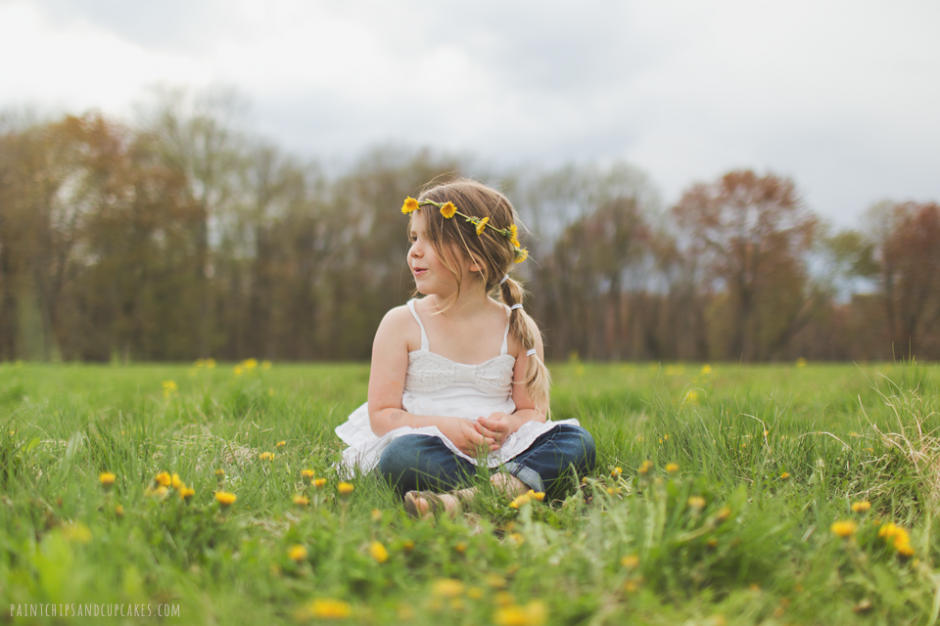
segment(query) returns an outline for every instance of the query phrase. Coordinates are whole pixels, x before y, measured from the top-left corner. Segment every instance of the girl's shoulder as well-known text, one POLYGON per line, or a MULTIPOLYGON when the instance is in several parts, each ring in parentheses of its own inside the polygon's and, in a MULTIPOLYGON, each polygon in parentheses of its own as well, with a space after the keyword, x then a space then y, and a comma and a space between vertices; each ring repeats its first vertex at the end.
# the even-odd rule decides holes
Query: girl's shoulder
POLYGON ((407 350, 412 351, 420 349, 421 343, 420 329, 407 304, 391 308, 384 316, 376 333, 376 341, 388 340, 404 343, 407 350))

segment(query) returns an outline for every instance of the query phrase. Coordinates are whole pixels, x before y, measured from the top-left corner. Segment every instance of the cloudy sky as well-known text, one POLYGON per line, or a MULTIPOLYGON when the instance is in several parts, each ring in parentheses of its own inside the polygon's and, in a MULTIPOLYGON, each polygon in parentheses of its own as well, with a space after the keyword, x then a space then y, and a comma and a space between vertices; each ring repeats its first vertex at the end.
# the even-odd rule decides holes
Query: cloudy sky
POLYGON ((852 1, 800 0, 625 1, 479 0, 468 4, 435 0, 335 0, 166 0, 150 3, 121 0, 0 0, 0 109, 36 107, 42 110, 79 112, 93 107, 128 118, 152 85, 233 85, 251 105, 251 127, 294 153, 325 158, 347 158, 374 144, 391 142, 465 152, 505 165, 625 159, 647 173, 671 203, 690 182, 711 180, 731 168, 749 167, 793 177, 810 206, 839 226, 855 226, 863 209, 885 198, 940 201, 940 4, 937 0, 852 1))

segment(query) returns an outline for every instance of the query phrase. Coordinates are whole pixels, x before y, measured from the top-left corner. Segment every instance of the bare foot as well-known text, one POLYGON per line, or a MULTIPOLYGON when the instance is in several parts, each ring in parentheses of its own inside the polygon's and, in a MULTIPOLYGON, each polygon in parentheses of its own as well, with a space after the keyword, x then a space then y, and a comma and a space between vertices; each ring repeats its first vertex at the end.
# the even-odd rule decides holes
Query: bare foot
POLYGON ((409 514, 418 518, 426 518, 431 516, 440 509, 453 519, 462 511, 462 505, 471 502, 475 496, 476 492, 475 487, 442 494, 432 494, 428 492, 419 492, 415 491, 407 493, 405 497, 405 507, 409 514))
POLYGON ((503 471, 490 476, 490 481, 496 488, 500 492, 511 499, 528 491, 529 487, 516 477, 503 471))

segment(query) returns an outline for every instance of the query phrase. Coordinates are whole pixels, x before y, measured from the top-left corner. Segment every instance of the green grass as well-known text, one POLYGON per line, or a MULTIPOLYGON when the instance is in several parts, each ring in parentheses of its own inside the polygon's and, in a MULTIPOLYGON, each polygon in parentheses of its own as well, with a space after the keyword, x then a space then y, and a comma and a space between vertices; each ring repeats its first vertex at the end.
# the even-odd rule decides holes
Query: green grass
POLYGON ((706 374, 700 365, 607 365, 572 363, 554 366, 553 417, 576 417, 595 435, 599 467, 564 501, 523 505, 518 511, 489 491, 459 520, 411 521, 388 488, 369 477, 357 477, 348 499, 337 496, 334 465, 341 447, 332 429, 366 398, 367 365, 256 366, 235 377, 231 363, 211 369, 180 366, 0 365, 0 623, 63 623, 81 609, 118 604, 145 612, 114 623, 295 623, 307 620, 314 600, 335 600, 349 623, 482 624, 933 624, 938 613, 938 539, 940 371, 934 365, 716 365, 706 374), (161 471, 176 473, 197 492, 187 505, 171 490, 164 499, 152 494, 153 477, 161 471), (905 559, 878 534, 887 521, 906 528, 914 555, 905 559), (236 503, 224 512, 214 498, 219 467, 225 469, 224 489, 237 495, 236 503), (54 604, 60 617, 16 617, 17 606, 54 604), (847 540, 829 530, 837 520, 855 520, 859 529, 847 540), (311 469, 329 482, 320 491, 302 481, 301 469, 311 469), (104 494, 97 477, 106 470, 118 476, 113 491, 104 494), (380 564, 370 550, 376 541, 389 552, 380 564), (871 501, 869 513, 852 513, 852 502, 871 501), (287 555, 296 544, 307 549, 299 563, 287 555), (178 605, 180 614, 162 619, 155 612, 178 605), (304 492, 312 504, 299 508, 291 499, 304 492), (272 461, 258 459, 261 452, 276 453, 272 461), (164 396, 164 380, 177 385, 164 396))

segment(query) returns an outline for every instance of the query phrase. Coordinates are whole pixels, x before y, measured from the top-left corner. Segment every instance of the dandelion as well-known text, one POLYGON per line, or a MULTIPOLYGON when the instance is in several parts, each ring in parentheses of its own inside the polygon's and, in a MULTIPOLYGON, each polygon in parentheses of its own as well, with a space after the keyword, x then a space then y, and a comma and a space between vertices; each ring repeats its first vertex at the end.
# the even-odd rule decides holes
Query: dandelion
POLYGON ((516 247, 514 255, 514 262, 517 264, 524 262, 528 257, 528 252, 526 248, 522 248, 516 247))
POLYGON ((666 472, 672 474, 673 474, 679 471, 679 465, 675 463, 668 463, 665 467, 666 472))
POLYGON ((244 373, 244 369, 240 366, 235 366, 233 369, 233 373, 236 377, 240 376, 244 373))
POLYGON ((700 510, 704 508, 706 504, 706 502, 704 498, 700 496, 692 496, 688 498, 687 503, 689 507, 696 510, 700 510))
POLYGON ((228 492, 220 491, 215 493, 215 498, 219 503, 222 509, 226 509, 234 503, 237 499, 236 495, 228 492))
POLYGON ((278 441, 275 446, 276 448, 280 448, 286 446, 286 441, 278 441))
POLYGON ((537 501, 544 501, 545 496, 545 492, 536 492, 533 490, 529 490, 526 495, 533 499, 537 501))
POLYGON ((172 483, 172 478, 168 472, 164 471, 154 477, 154 483, 162 487, 169 487, 172 483))
POLYGON ((545 624, 547 617, 547 611, 545 605, 540 601, 534 600, 524 606, 512 605, 498 608, 494 614, 493 619, 494 623, 498 626, 541 626, 545 624))
POLYGON ((517 509, 530 502, 532 498, 529 494, 523 494, 518 496, 512 500, 509 506, 513 508, 517 509))
POLYGON ((713 370, 709 364, 704 364, 701 370, 701 375, 707 375, 711 374, 713 370))
POLYGON ((684 400, 683 404, 695 405, 699 405, 698 393, 694 390, 690 390, 687 394, 684 400))
POLYGON ((465 553, 467 549, 467 544, 464 542, 458 542, 454 547, 455 551, 461 554, 465 553))
POLYGON ((728 506, 724 506, 716 513, 715 517, 716 521, 721 522, 727 520, 730 516, 732 512, 728 506))
POLYGON ((259 459, 263 461, 272 461, 275 457, 274 453, 268 452, 264 452, 259 454, 259 459))
POLYGON ((371 513, 371 518, 373 522, 380 522, 383 516, 383 514, 381 510, 377 509, 373 509, 371 513))
POLYGON ((310 481, 312 480, 315 474, 314 470, 310 469, 305 469, 301 471, 301 477, 310 481))
POLYGON ((418 209, 419 207, 418 201, 415 199, 410 197, 406 197, 401 210, 403 214, 409 214, 418 209))
POLYGON ((381 542, 373 541, 370 545, 369 550, 369 554, 376 562, 381 564, 388 560, 389 556, 388 550, 386 548, 381 542))
POLYGON ((214 471, 215 474, 218 479, 224 479, 225 475, 225 473, 224 469, 220 468, 214 471))
POLYGON ((505 587, 507 583, 506 579, 500 575, 491 573, 486 575, 485 580, 486 584, 490 587, 497 589, 501 589, 505 587))
POLYGON ((66 540, 76 543, 88 544, 92 539, 92 534, 89 528, 84 524, 80 522, 70 522, 62 526, 61 531, 66 540))
POLYGON ((311 602, 308 607, 309 614, 314 617, 320 619, 343 619, 348 618, 351 614, 351 608, 348 603, 340 600, 328 599, 318 599, 311 602))
POLYGON ((351 494, 354 490, 354 485, 347 482, 340 482, 337 486, 338 493, 342 496, 347 496, 351 494))
POLYGON ((171 485, 174 490, 178 490, 185 486, 180 477, 177 473, 173 473, 171 477, 171 485))
POLYGON ((467 589, 467 597, 474 600, 478 600, 483 598, 485 594, 484 590, 482 588, 473 586, 467 589))
POLYGON ((638 469, 638 473, 645 475, 648 474, 649 470, 652 469, 653 465, 652 461, 648 460, 644 460, 640 467, 638 469))
POLYGON ((633 569, 639 565, 639 558, 635 555, 624 556, 621 560, 621 564, 623 568, 629 569, 633 569))
POLYGON ((441 214, 444 218, 449 219, 453 218, 457 211, 456 206, 451 202, 446 202, 440 209, 441 214))
POLYGON ((325 478, 320 478, 312 481, 311 483, 315 488, 319 490, 325 486, 327 482, 325 478))
POLYGON ((158 499, 164 499, 168 492, 168 487, 161 485, 153 489, 148 489, 144 494, 158 499))
POLYGON ((292 546, 288 551, 288 557, 295 562, 299 562, 305 559, 308 555, 308 551, 305 546, 297 544, 292 546))
POLYGON ((414 548, 416 543, 412 540, 405 540, 402 545, 404 549, 407 552, 411 552, 414 548))
POLYGON ((489 217, 484 217, 476 223, 476 235, 482 235, 489 220, 489 217))
POLYGON ((188 503, 193 498, 195 494, 195 490, 184 486, 183 488, 179 490, 179 494, 180 498, 183 502, 188 503))
POLYGON ((513 246, 517 248, 521 247, 518 238, 518 228, 515 224, 509 225, 510 242, 513 246))
POLYGON ((116 505, 114 510, 115 514, 118 518, 123 518, 125 513, 124 508, 121 504, 117 504, 119 505, 116 505))
POLYGON ((254 369, 258 366, 258 362, 255 358, 250 358, 242 362, 242 366, 243 366, 245 370, 250 370, 254 369))
POLYGON ((796 367, 804 367, 807 365, 807 361, 805 358, 801 357, 797 359, 795 363, 796 367))
POLYGON ((305 507, 309 505, 309 498, 303 495, 294 495, 293 500, 294 504, 300 507, 305 507))
POLYGON ((619 478, 622 474, 622 468, 618 467, 615 467, 611 472, 611 476, 614 478, 619 478))
POLYGON ((106 492, 110 491, 113 486, 115 482, 116 478, 115 474, 108 472, 104 472, 99 475, 99 481, 104 491, 106 492))
POLYGON ((178 386, 176 382, 172 380, 167 380, 162 382, 163 395, 165 399, 169 399, 172 395, 178 391, 178 386))
POLYGON ((843 538, 847 538, 853 535, 857 529, 856 523, 852 521, 837 521, 831 525, 831 532, 836 535, 843 538))
POLYGON ((781 472, 780 479, 783 480, 788 480, 790 476, 788 472, 783 472, 782 474, 781 472))
POLYGON ((434 596, 446 598, 454 598, 460 596, 464 591, 465 586, 463 582, 453 579, 445 578, 435 581, 432 585, 432 593, 434 596))
POLYGON ((910 539, 909 535, 905 529, 892 523, 887 523, 880 528, 878 535, 884 539, 888 544, 893 546, 898 553, 902 556, 908 557, 912 556, 914 552, 910 545, 910 539))
POLYGON ((870 510, 871 506, 870 502, 866 501, 860 501, 852 504, 851 507, 852 511, 856 513, 864 513, 870 510))
POLYGON ((265 360, 261 362, 261 368, 262 370, 266 370, 271 369, 273 363, 269 360, 265 360))

